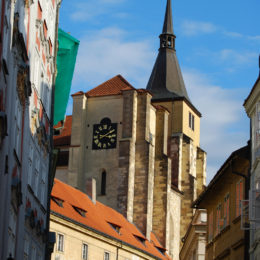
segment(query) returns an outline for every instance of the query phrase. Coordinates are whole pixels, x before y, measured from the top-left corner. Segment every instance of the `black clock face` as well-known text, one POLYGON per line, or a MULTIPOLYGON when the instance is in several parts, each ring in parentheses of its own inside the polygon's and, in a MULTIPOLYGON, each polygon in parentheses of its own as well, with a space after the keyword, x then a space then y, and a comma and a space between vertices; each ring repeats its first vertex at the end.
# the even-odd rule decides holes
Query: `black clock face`
POLYGON ((93 136, 92 149, 111 149, 116 148, 117 136, 117 123, 111 123, 111 120, 107 118, 105 118, 101 120, 100 124, 97 124, 93 125, 93 136))

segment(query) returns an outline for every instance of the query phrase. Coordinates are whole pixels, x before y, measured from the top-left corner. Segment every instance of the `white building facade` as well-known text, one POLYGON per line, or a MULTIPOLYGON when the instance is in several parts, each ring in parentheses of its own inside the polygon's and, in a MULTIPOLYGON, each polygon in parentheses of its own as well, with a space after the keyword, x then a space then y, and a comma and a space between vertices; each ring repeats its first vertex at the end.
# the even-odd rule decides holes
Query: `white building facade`
POLYGON ((15 259, 35 259, 40 260, 46 258, 46 247, 48 235, 49 175, 50 167, 52 116, 52 100, 55 78, 55 57, 57 46, 57 29, 60 0, 0 0, 0 116, 0 189, 1 193, 0 200, 0 259, 11 257, 15 259))

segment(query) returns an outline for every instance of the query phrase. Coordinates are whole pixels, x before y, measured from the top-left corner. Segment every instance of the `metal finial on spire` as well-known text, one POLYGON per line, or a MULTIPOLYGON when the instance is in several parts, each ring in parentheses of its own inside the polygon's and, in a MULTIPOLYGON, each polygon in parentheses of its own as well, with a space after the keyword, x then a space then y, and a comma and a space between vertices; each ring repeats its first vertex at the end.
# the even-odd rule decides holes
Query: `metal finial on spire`
POLYGON ((164 22, 162 34, 174 34, 173 30, 172 13, 171 0, 167 0, 167 5, 166 9, 164 22))

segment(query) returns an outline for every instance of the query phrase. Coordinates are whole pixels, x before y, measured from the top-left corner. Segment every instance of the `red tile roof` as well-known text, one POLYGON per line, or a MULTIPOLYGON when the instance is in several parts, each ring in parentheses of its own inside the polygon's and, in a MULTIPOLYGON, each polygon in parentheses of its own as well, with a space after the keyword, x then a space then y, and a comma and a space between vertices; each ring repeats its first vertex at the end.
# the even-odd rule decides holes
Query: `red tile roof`
POLYGON ((90 97, 105 96, 114 95, 118 95, 122 94, 122 91, 125 90, 135 90, 135 88, 127 81, 120 75, 118 75, 105 82, 91 90, 86 93, 86 96, 90 97))
MULTIPOLYGON (((152 93, 145 89, 136 89, 124 78, 120 75, 118 75, 114 77, 101 84, 87 92, 85 94, 88 97, 107 96, 114 95, 118 95, 122 94, 122 91, 129 90, 135 90, 139 93, 148 93, 152 95, 152 93)), ((71 95, 72 96, 76 96, 83 95, 84 93, 81 91, 71 95)))
POLYGON ((77 92, 71 95, 72 97, 77 96, 84 95, 84 92, 82 91, 78 91, 80 92, 77 92))
MULTIPOLYGON (((68 116, 66 116, 64 123, 64 125, 62 129, 61 128, 61 133, 58 135, 53 136, 54 142, 54 146, 69 146, 70 144, 71 137, 72 119, 72 115, 68 116)), ((62 125, 60 121, 55 127, 54 125, 54 129, 58 129, 62 127, 62 125)))
POLYGON ((121 214, 109 207, 99 202, 93 203, 91 199, 86 194, 56 179, 55 179, 52 191, 52 196, 63 201, 63 207, 58 206, 52 199, 51 202, 51 211, 67 218, 72 221, 82 224, 104 234, 128 244, 129 245, 151 254, 160 259, 171 259, 170 257, 161 253, 157 248, 162 248, 162 247, 152 232, 151 237, 151 242, 148 241, 135 225, 131 223, 121 214), (87 212, 85 218, 79 214, 73 207, 77 207, 87 212), (120 234, 109 224, 110 223, 120 227, 120 234), (145 239, 145 245, 136 238, 135 236, 145 239))

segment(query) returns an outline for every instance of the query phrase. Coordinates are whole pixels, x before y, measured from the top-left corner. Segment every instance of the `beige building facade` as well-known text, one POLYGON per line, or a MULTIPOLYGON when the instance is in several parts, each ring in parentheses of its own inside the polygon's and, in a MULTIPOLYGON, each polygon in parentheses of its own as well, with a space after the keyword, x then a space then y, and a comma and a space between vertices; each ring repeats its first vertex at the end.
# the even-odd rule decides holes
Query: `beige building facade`
POLYGON ((183 240, 183 244, 182 248, 180 252, 180 260, 205 260, 206 245, 207 223, 207 214, 206 210, 200 209, 198 209, 194 215, 194 216, 185 236, 182 240, 183 240))

